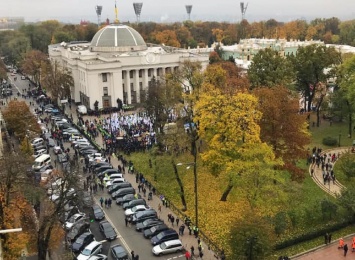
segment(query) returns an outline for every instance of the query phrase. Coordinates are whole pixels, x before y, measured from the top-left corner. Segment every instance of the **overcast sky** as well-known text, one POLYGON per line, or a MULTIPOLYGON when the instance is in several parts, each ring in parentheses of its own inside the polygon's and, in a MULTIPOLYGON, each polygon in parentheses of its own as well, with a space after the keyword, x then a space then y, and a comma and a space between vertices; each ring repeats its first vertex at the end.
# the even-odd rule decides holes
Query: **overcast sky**
MULTIPOLYGON (((119 20, 124 21, 135 21, 135 16, 133 6, 133 2, 142 2, 143 6, 141 16, 141 21, 147 21, 166 22, 186 20, 187 16, 185 8, 185 5, 193 5, 191 16, 191 20, 204 20, 227 21, 234 22, 241 19, 240 4, 241 1, 229 0, 186 0, 182 1, 178 0, 118 0, 117 5, 119 12, 119 20)), ((24 17, 26 22, 38 21, 52 19, 56 19, 65 22, 76 22, 82 19, 96 22, 95 5, 103 5, 102 17, 102 21, 108 18, 113 21, 115 0, 0 0, 0 17, 8 17, 19 16, 24 17)), ((253 0, 244 2, 249 4, 246 13, 246 18, 250 21, 256 21, 274 18, 280 21, 289 21, 295 19, 305 19, 309 20, 318 17, 324 18, 336 16, 342 20, 355 19, 355 0, 253 0)))

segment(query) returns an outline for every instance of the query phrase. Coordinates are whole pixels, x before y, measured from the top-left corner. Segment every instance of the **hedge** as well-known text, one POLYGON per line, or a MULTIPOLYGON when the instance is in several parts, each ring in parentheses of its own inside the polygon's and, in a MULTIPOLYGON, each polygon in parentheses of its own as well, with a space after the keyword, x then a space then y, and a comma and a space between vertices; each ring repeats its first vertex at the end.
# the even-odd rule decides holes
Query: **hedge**
POLYGON ((350 225, 355 223, 353 219, 346 219, 348 220, 343 220, 339 222, 325 226, 320 227, 319 229, 311 230, 308 232, 292 238, 279 242, 275 244, 274 249, 277 250, 283 249, 296 244, 310 240, 323 236, 327 233, 331 233, 346 227, 350 225))

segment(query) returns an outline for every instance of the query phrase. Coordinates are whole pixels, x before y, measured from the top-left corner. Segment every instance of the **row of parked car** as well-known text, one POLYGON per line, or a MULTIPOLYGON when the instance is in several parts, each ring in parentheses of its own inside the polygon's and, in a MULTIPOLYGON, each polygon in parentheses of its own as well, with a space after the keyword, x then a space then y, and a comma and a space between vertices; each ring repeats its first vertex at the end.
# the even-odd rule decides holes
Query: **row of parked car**
MULTIPOLYGON (((100 230, 108 241, 116 240, 117 234, 115 230, 109 222, 105 220, 105 214, 101 207, 93 203, 91 195, 84 191, 76 191, 72 188, 66 191, 66 197, 67 201, 65 205, 64 213, 61 217, 66 234, 66 242, 78 260, 104 260, 108 258, 106 255, 102 254, 103 242, 96 241, 94 234, 90 230, 90 214, 95 220, 100 221, 98 224, 100 230), (86 208, 91 211, 89 215, 79 210, 79 208, 83 209, 86 208), (80 205, 74 205, 80 200, 80 205)), ((64 181, 60 177, 56 178, 51 176, 53 168, 51 156, 48 149, 52 148, 58 162, 63 165, 68 162, 69 155, 65 153, 63 147, 57 145, 46 125, 43 121, 39 120, 38 122, 42 130, 42 135, 30 141, 34 152, 35 161, 31 170, 40 175, 43 182, 50 180, 47 184, 47 193, 51 201, 56 204, 64 181)), ((50 123, 60 129, 65 140, 68 140, 73 148, 78 150, 79 154, 88 158, 90 162, 104 160, 100 152, 83 136, 55 106, 50 104, 43 106, 42 111, 50 115, 50 123)), ((126 252, 125 248, 118 244, 109 247, 113 259, 129 259, 128 253, 126 252)), ((33 111, 37 117, 40 113, 38 108, 36 113, 33 111)), ((41 100, 46 97, 38 96, 37 100, 41 100)))

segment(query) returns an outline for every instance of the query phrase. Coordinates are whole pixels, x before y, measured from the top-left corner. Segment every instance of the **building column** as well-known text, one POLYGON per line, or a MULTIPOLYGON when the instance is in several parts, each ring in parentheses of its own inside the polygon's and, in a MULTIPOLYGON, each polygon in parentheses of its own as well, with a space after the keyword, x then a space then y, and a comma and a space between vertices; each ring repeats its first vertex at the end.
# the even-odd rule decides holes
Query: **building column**
POLYGON ((142 80, 143 89, 146 90, 144 89, 148 89, 148 80, 149 82, 148 75, 148 69, 144 69, 143 71, 142 80))
POLYGON ((131 104, 131 86, 130 75, 130 71, 128 70, 126 70, 125 84, 125 88, 127 93, 127 103, 130 104, 131 104))
POLYGON ((140 82, 139 77, 139 69, 137 69, 136 71, 135 69, 134 76, 134 80, 133 78, 134 84, 134 89, 136 92, 136 102, 139 103, 140 103, 140 91, 139 80, 140 82))
POLYGON ((154 76, 156 80, 158 80, 157 73, 157 68, 153 68, 153 76, 154 76))

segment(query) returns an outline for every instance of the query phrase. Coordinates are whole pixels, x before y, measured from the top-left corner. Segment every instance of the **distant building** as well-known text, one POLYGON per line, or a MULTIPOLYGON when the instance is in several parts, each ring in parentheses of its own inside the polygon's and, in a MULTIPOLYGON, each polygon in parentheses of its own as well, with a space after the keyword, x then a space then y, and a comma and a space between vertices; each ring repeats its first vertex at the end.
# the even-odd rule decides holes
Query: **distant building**
POLYGON ((94 102, 99 101, 99 108, 116 107, 118 99, 122 100, 124 104, 134 104, 140 102, 141 95, 148 87, 149 83, 153 77, 158 79, 168 73, 175 71, 181 66, 184 61, 189 60, 201 62, 204 67, 208 65, 210 49, 193 49, 189 50, 181 49, 165 46, 148 46, 138 32, 129 26, 114 24, 103 28, 96 33, 91 42, 77 42, 57 44, 49 46, 49 56, 52 61, 57 61, 63 66, 71 70, 74 78, 74 85, 71 91, 71 99, 76 102, 80 102, 89 108, 94 109, 94 102))
POLYGON ((22 17, 0 17, 0 30, 15 30, 20 28, 24 23, 24 18, 22 17))

